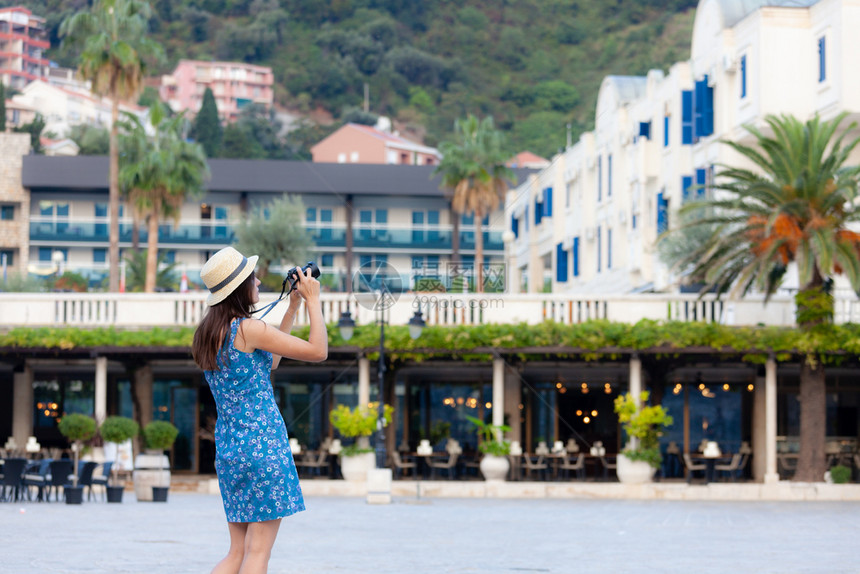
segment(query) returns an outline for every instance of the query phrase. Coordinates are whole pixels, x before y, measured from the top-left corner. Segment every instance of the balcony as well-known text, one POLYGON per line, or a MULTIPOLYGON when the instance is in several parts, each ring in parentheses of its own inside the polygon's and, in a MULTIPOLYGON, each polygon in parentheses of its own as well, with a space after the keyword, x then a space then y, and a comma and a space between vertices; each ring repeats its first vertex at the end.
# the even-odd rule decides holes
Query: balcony
MULTIPOLYGON (((454 326, 459 325, 538 323, 548 320, 563 324, 572 324, 594 319, 605 319, 618 322, 635 323, 641 319, 710 322, 732 325, 757 325, 794 326, 795 304, 790 296, 775 296, 765 305, 760 297, 750 297, 740 301, 719 301, 710 296, 699 299, 694 295, 673 294, 622 295, 616 296, 594 295, 565 296, 554 294, 483 294, 403 292, 390 309, 390 325, 406 325, 419 306, 428 325, 454 326)), ((126 328, 192 326, 198 323, 205 309, 206 291, 187 293, 127 294, 103 293, 0 293, 0 314, 5 328, 67 325, 80 327, 111 326, 126 328)), ((356 298, 345 293, 322 293, 321 298, 324 316, 332 321, 349 308, 358 324, 372 324, 377 319, 372 305, 356 304, 356 298)), ((860 321, 860 301, 855 298, 836 298, 835 322, 840 323, 860 321)), ((285 308, 281 305, 264 320, 277 325, 285 308)), ((263 293, 260 306, 275 300, 275 294, 263 293)), ((298 313, 297 325, 306 320, 304 313, 298 313)))
MULTIPOLYGON (((426 249, 448 251, 452 249, 452 226, 424 226, 420 227, 387 225, 358 225, 353 226, 353 244, 355 248, 392 249, 426 249)), ((32 217, 30 221, 30 240, 34 242, 108 242, 109 228, 106 219, 60 219, 32 217)), ((214 243, 232 243, 235 237, 235 223, 223 221, 199 221, 195 223, 181 223, 177 228, 170 224, 164 224, 159 227, 159 242, 168 244, 207 245, 214 243)), ((318 248, 345 248, 346 227, 343 223, 331 224, 313 223, 306 226, 318 248)), ((483 231, 485 251, 503 252, 504 248, 500 231, 483 231)), ((460 250, 474 250, 474 231, 460 230, 460 250)), ((120 241, 126 243, 131 241, 132 225, 130 220, 121 220, 120 225, 120 241)), ((143 244, 147 241, 148 231, 140 227, 140 240, 143 244)))

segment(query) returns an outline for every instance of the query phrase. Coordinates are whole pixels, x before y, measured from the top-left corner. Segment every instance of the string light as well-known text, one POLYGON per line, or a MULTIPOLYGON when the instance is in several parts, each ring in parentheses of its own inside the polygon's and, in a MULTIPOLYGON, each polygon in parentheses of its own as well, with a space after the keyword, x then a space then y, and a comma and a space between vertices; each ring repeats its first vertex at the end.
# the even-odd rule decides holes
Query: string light
POLYGON ((485 403, 485 409, 491 409, 492 407, 492 403, 490 402, 485 403))
POLYGON ((723 386, 723 390, 725 391, 729 391, 730 387, 728 383, 724 383, 723 386))
POLYGON ((754 384, 749 384, 747 387, 748 391, 752 392, 754 389, 754 384))

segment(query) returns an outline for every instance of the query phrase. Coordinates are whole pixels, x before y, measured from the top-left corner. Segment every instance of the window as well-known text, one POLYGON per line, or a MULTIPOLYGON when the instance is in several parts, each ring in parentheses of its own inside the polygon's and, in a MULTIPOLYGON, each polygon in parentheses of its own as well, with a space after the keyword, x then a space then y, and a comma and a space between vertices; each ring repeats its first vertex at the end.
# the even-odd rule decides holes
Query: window
POLYGON ((543 216, 547 217, 551 217, 553 212, 552 191, 552 187, 548 187, 543 190, 543 216))
POLYGON ((567 282, 568 278, 567 253, 563 248, 563 244, 558 242, 556 253, 556 282, 567 282))
POLYGON ((325 253, 321 255, 320 262, 322 268, 329 268, 333 267, 333 254, 329 253, 325 253))
POLYGON ((639 122, 639 131, 638 136, 650 140, 651 136, 651 122, 639 122))
POLYGON ((601 225, 597 227, 596 246, 596 250, 597 270, 598 274, 601 270, 602 264, 602 230, 601 225))
POLYGON ((512 215, 511 220, 511 230, 515 238, 518 238, 519 230, 519 221, 516 217, 512 215))
POLYGON ((742 99, 746 98, 747 92, 747 64, 746 55, 742 55, 740 59, 740 98, 742 99))
POLYGON ((316 221, 316 208, 310 207, 306 209, 306 222, 309 223, 315 223, 316 221))
POLYGON ((572 256, 572 273, 574 277, 578 277, 580 273, 579 272, 579 259, 580 237, 573 237, 572 256))
POLYGON ((602 197, 602 156, 598 156, 597 169, 598 173, 597 174, 598 183, 597 188, 597 200, 600 201, 602 197))
POLYGON ((319 234, 319 238, 322 240, 332 240, 332 231, 333 209, 319 209, 319 217, 321 226, 319 234))
POLYGON ((536 196, 535 201, 535 207, 534 211, 535 222, 534 220, 536 226, 540 224, 542 220, 543 216, 543 205, 536 196))
POLYGON ((681 189, 682 187, 682 204, 690 200, 690 194, 691 188, 693 184, 693 178, 690 176, 682 176, 681 189))
POLYGON ((664 192, 657 193, 657 230, 658 234, 663 233, 668 230, 668 209, 669 205, 668 198, 666 198, 664 192))
POLYGON ((818 69, 819 67, 818 80, 819 83, 825 82, 827 78, 826 61, 826 36, 823 36, 818 39, 818 69))
POLYGON ((8 221, 14 220, 14 205, 2 205, 0 208, 0 220, 10 220, 8 221))
POLYGON ((705 198, 707 189, 707 169, 696 169, 696 183, 697 187, 696 192, 696 199, 700 200, 705 198))
POLYGON ((669 114, 664 116, 663 127, 664 130, 663 135, 664 135, 663 142, 664 147, 668 147, 670 140, 669 134, 670 124, 670 118, 669 114))
POLYGON ((607 229, 607 269, 612 269, 612 229, 607 229))
POLYGON ((14 259, 13 255, 14 255, 13 251, 9 250, 0 250, 0 267, 5 266, 10 266, 14 265, 14 259))
POLYGON ((708 77, 706 74, 702 80, 696 81, 695 86, 694 111, 694 141, 699 138, 712 135, 714 122, 713 115, 713 88, 708 85, 708 77))
POLYGON ((681 130, 682 144, 687 145, 693 143, 693 91, 686 90, 682 92, 682 113, 681 130))
POLYGON ((607 168, 607 197, 611 197, 612 195, 612 154, 608 155, 607 168))
POLYGON ((107 248, 93 248, 93 263, 107 263, 107 248))

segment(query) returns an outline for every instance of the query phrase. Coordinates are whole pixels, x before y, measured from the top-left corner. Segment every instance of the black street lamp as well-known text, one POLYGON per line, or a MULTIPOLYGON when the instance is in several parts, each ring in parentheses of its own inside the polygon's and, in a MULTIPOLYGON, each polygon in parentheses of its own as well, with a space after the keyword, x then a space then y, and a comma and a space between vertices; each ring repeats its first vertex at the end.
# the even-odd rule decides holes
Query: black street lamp
MULTIPOLYGON (((379 358, 378 367, 378 401, 377 436, 375 448, 377 461, 377 468, 386 468, 386 451, 384 429, 384 405, 385 389, 384 376, 386 371, 384 353, 385 327, 384 308, 380 308, 377 320, 380 327, 379 358)), ((354 334, 355 322, 352 318, 349 309, 341 314, 338 325, 342 338, 347 342, 354 334)), ((419 308, 408 323, 410 336, 413 340, 418 338, 426 324, 419 308)), ((382 293, 377 301, 382 302, 382 293)))

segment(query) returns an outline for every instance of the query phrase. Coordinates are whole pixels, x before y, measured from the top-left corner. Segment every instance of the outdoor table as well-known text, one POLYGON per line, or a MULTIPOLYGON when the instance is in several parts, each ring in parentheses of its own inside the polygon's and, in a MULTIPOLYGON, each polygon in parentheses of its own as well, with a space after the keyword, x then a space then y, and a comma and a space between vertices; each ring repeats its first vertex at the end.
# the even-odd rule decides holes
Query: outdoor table
POLYGON ((695 455, 690 458, 694 460, 704 461, 706 466, 705 475, 705 483, 715 482, 715 465, 718 461, 723 462, 727 462, 731 460, 731 454, 721 453, 720 455, 716 456, 695 455))

